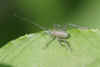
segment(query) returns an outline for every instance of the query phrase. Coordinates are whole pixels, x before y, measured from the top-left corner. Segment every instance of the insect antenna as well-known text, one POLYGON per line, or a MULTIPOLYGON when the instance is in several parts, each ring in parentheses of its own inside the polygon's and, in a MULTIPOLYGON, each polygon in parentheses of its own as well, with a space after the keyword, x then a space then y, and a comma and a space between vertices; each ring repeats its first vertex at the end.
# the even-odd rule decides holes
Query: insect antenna
POLYGON ((18 18, 24 21, 27 21, 34 25, 42 30, 48 31, 46 30, 49 30, 39 24, 32 22, 34 21, 29 18, 18 16, 16 14, 14 15, 17 19, 18 18))

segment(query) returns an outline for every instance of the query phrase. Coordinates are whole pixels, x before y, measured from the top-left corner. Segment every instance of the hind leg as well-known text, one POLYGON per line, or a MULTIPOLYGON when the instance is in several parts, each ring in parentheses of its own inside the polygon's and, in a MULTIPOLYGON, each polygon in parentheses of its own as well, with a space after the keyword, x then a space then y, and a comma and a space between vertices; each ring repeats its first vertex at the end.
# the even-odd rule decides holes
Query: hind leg
POLYGON ((64 40, 64 45, 66 46, 67 44, 67 47, 71 52, 72 50, 71 46, 68 41, 64 40))

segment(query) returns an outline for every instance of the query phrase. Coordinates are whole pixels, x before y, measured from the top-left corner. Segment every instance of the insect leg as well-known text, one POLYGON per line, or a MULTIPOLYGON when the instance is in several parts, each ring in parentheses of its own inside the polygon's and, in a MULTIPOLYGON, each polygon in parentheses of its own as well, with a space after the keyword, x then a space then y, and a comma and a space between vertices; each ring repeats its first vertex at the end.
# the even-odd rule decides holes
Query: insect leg
POLYGON ((71 46, 68 41, 64 40, 64 43, 67 44, 68 48, 68 50, 69 48, 71 52, 72 50, 71 46))
POLYGON ((66 31, 67 29, 67 24, 64 24, 62 28, 63 31, 66 31))
POLYGON ((53 41, 57 38, 55 37, 54 37, 47 43, 45 48, 47 48, 52 42, 53 41))
POLYGON ((62 39, 56 38, 60 45, 63 46, 62 41, 62 39))

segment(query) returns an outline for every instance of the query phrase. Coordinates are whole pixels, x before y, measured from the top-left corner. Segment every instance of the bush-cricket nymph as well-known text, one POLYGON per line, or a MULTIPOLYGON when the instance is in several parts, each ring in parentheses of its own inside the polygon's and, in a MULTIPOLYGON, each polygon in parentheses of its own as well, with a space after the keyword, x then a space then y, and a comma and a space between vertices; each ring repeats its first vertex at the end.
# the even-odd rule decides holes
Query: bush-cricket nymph
MULTIPOLYGON (((70 45, 69 42, 67 41, 67 38, 69 38, 70 34, 68 32, 66 32, 66 29, 67 29, 67 25, 65 24, 64 25, 54 24, 54 26, 53 26, 53 30, 49 30, 44 27, 42 27, 41 25, 32 22, 32 20, 30 20, 28 18, 22 18, 20 16, 17 16, 15 15, 17 18, 21 18, 22 20, 24 20, 24 21, 30 21, 32 25, 32 24, 38 27, 42 30, 44 30, 46 34, 47 33, 48 35, 52 36, 52 40, 51 41, 54 41, 55 39, 58 41, 61 46, 66 46, 68 49, 72 50, 70 45), (66 45, 67 45, 67 46, 66 45)), ((49 44, 46 44, 46 47, 48 47, 49 44)))
MULTIPOLYGON (((70 37, 70 34, 68 32, 66 32, 66 27, 67 27, 67 25, 59 25, 59 24, 54 24, 54 29, 53 30, 49 30, 45 32, 52 36, 52 40, 55 40, 56 39, 58 41, 61 46, 66 46, 68 49, 72 50, 71 47, 68 41, 66 39, 70 37), (66 45, 67 45, 67 46, 66 45)), ((47 48, 49 44, 47 44, 47 48)))

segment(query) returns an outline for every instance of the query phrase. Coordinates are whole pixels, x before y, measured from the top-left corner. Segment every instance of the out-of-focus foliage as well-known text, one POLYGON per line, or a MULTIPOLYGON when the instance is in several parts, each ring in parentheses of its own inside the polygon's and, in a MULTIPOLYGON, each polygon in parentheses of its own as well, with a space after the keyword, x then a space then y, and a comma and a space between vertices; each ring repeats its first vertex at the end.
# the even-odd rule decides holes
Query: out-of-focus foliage
POLYGON ((17 0, 17 6, 19 10, 19 11, 22 15, 22 12, 25 16, 34 18, 37 22, 37 23, 48 27, 49 24, 51 28, 52 24, 57 23, 61 24, 66 23, 66 24, 71 23, 83 25, 88 26, 94 28, 94 27, 97 28, 97 27, 100 28, 99 26, 100 22, 99 24, 100 18, 99 20, 100 14, 100 10, 99 5, 100 7, 100 1, 98 0, 25 0, 24 2, 20 0, 17 0))
POLYGON ((25 1, 19 0, 3 0, 1 1, 0 2, 0 45, 4 45, 2 44, 6 43, 12 39, 16 39, 15 38, 20 36, 26 33, 29 33, 38 31, 40 30, 35 28, 37 27, 35 27, 26 21, 21 20, 21 18, 19 18, 19 19, 13 16, 16 13, 17 16, 21 16, 23 19, 23 17, 30 18, 36 23, 41 25, 47 28, 52 28, 52 25, 56 23, 57 24, 67 24, 71 23, 76 24, 83 25, 94 28, 99 28, 100 22, 99 24, 100 18, 99 20, 100 14, 100 10, 99 5, 100 7, 100 1, 98 0, 23 0, 25 1))

